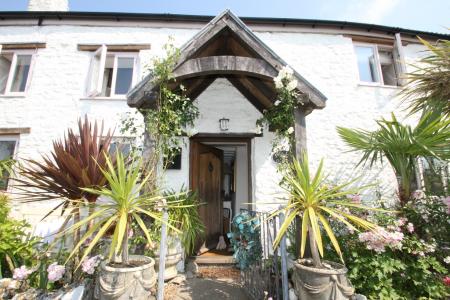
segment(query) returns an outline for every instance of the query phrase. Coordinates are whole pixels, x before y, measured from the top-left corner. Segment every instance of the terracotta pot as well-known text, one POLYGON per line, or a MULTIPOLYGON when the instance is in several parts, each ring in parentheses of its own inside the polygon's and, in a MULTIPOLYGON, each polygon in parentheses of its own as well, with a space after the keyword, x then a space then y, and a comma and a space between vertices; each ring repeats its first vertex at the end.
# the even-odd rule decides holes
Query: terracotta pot
POLYGON ((294 262, 294 270, 292 278, 296 293, 299 299, 330 300, 335 300, 350 299, 354 294, 354 289, 347 277, 346 274, 348 270, 342 265, 333 262, 323 261, 323 264, 332 267, 330 268, 315 268, 309 260, 304 259, 300 259, 294 262))
POLYGON ((98 287, 98 295, 101 300, 114 300, 118 299, 123 300, 127 299, 140 300, 149 299, 151 295, 151 289, 155 284, 157 279, 154 267, 155 263, 153 259, 149 257, 137 255, 130 255, 130 261, 138 261, 143 263, 142 265, 135 267, 118 267, 108 266, 106 263, 102 263, 99 274, 98 287))

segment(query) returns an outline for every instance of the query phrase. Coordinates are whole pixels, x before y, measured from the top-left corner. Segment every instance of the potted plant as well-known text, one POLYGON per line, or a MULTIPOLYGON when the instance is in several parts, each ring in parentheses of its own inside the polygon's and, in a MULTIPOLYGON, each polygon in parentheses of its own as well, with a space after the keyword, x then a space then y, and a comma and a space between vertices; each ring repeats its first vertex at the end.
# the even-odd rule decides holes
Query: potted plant
MULTIPOLYGON (((110 158, 106 156, 106 168, 101 170, 107 181, 107 186, 92 188, 84 188, 85 191, 100 196, 106 197, 110 200, 95 204, 95 210, 89 216, 65 230, 61 234, 71 233, 81 228, 92 221, 92 226, 86 231, 70 255, 68 260, 73 257, 83 243, 88 244, 81 257, 82 262, 101 239, 107 236, 108 232, 112 233, 107 260, 100 264, 98 286, 100 299, 148 299, 150 292, 156 281, 154 266, 154 259, 146 256, 138 255, 129 255, 129 237, 132 221, 136 222, 150 244, 151 240, 148 228, 141 216, 145 216, 162 222, 159 215, 154 212, 155 208, 164 204, 163 197, 148 194, 144 188, 152 173, 148 172, 146 176, 142 178, 141 174, 142 162, 132 159, 128 164, 121 153, 117 152, 115 158, 115 165, 110 158)), ((171 229, 177 231, 172 225, 168 224, 171 229)))
POLYGON ((357 230, 354 225, 367 230, 375 229, 376 225, 352 214, 348 209, 372 209, 345 199, 347 195, 357 194, 363 188, 349 188, 355 181, 335 186, 326 185, 323 169, 323 160, 321 161, 315 175, 310 173, 307 156, 305 154, 301 162, 294 160, 283 180, 283 186, 289 194, 289 200, 285 208, 277 211, 272 215, 276 215, 282 211, 286 214, 274 243, 274 247, 278 246, 281 239, 287 232, 289 226, 298 215, 302 219, 301 232, 300 257, 294 264, 293 281, 296 292, 299 299, 348 299, 354 294, 354 290, 346 276, 347 270, 344 265, 333 262, 324 261, 320 259, 324 255, 322 234, 325 232, 334 248, 343 262, 340 246, 328 220, 330 217, 345 224, 350 230, 357 230), (303 259, 308 239, 312 259, 303 259))
MULTIPOLYGON (((198 237, 204 233, 204 225, 200 218, 198 211, 198 205, 200 205, 197 194, 182 187, 178 194, 173 190, 168 191, 164 196, 167 201, 168 213, 171 225, 179 231, 169 228, 168 233, 168 246, 166 258, 164 279, 169 280, 173 278, 178 274, 177 265, 183 258, 192 255, 198 237)), ((154 254, 157 270, 159 265, 159 244, 154 244, 158 246, 155 250, 154 254)), ((156 226, 155 231, 159 233, 159 226, 156 226)), ((160 233, 155 236, 160 238, 160 233)))

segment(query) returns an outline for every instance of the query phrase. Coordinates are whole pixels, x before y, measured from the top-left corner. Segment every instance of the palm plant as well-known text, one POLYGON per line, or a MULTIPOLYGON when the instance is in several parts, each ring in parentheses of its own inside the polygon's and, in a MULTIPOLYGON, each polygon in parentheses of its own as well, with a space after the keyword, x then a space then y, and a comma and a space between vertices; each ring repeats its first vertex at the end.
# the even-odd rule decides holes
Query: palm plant
POLYGON ((185 252, 187 256, 192 254, 198 237, 204 234, 205 227, 200 217, 198 210, 198 206, 201 205, 195 192, 188 191, 183 187, 178 195, 173 189, 166 194, 167 204, 169 205, 168 212, 171 219, 171 224, 181 232, 181 242, 184 247, 185 252))
POLYGON ((384 119, 377 121, 379 129, 371 131, 338 127, 337 130, 342 139, 355 151, 362 152, 362 157, 359 164, 370 162, 370 167, 379 160, 387 159, 394 170, 398 181, 398 192, 401 205, 404 205, 409 200, 411 192, 411 187, 415 174, 415 166, 416 162, 419 157, 434 157, 440 159, 445 160, 450 158, 450 120, 443 117, 434 117, 431 112, 424 115, 415 127, 401 124, 393 113, 390 121, 384 119))
POLYGON ((328 219, 332 218, 343 223, 350 229, 357 231, 357 227, 367 230, 372 230, 377 226, 351 213, 348 209, 373 209, 350 201, 345 197, 351 194, 355 194, 361 191, 364 187, 354 188, 349 187, 355 183, 355 180, 340 185, 332 186, 327 185, 323 169, 323 160, 321 161, 315 175, 311 174, 309 167, 307 155, 304 155, 301 162, 294 160, 287 174, 283 179, 284 187, 289 194, 289 199, 286 207, 273 213, 272 216, 278 215, 282 210, 285 214, 285 219, 281 226, 274 243, 274 247, 278 246, 281 239, 287 232, 290 225, 294 220, 298 216, 302 218, 301 231, 300 258, 304 256, 306 246, 307 236, 309 237, 309 244, 313 260, 314 266, 321 267, 321 257, 324 253, 323 249, 322 228, 328 236, 334 248, 342 260, 342 253, 339 244, 328 219))
POLYGON ((0 159, 0 189, 6 187, 9 175, 13 170, 13 166, 16 162, 15 160, 10 158, 5 158, 7 159, 0 159))
MULTIPOLYGON (((59 234, 58 237, 62 237, 65 234, 74 232, 80 229, 88 223, 92 222, 92 226, 86 231, 72 252, 69 256, 68 260, 78 252, 81 245, 89 239, 91 239, 82 255, 81 260, 82 262, 103 237, 107 236, 109 231, 113 231, 109 254, 109 260, 115 262, 121 262, 127 266, 129 263, 128 237, 132 222, 136 222, 146 237, 148 244, 152 242, 149 234, 149 230, 141 216, 146 216, 158 221, 163 222, 159 214, 155 212, 155 208, 162 204, 163 200, 163 196, 156 196, 145 192, 145 186, 153 174, 149 173, 144 177, 141 176, 142 161, 133 160, 127 164, 123 155, 119 152, 117 152, 114 160, 106 155, 105 160, 106 167, 100 169, 107 182, 106 186, 100 186, 93 188, 83 188, 84 191, 94 195, 107 197, 109 201, 102 203, 91 204, 96 210, 84 219, 74 224, 59 234)), ((168 226, 174 231, 179 232, 177 228, 173 227, 169 222, 168 226)))
POLYGON ((428 55, 420 60, 414 65, 415 69, 413 72, 406 74, 406 78, 409 82, 401 92, 404 97, 404 101, 408 103, 409 109, 411 114, 416 113, 421 113, 431 111, 449 117, 450 113, 450 40, 440 40, 435 46, 422 39, 418 39, 426 46, 428 55))

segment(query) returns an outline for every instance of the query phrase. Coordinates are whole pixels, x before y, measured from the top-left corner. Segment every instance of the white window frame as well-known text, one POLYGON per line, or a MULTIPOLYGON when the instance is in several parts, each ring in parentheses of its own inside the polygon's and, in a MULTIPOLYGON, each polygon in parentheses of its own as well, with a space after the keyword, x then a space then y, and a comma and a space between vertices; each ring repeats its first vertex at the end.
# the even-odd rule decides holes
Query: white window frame
MULTIPOLYGON (((368 47, 373 48, 376 67, 377 72, 379 81, 371 82, 361 81, 361 77, 359 73, 359 69, 357 65, 358 81, 360 85, 381 86, 397 88, 401 85, 388 85, 384 84, 384 80, 379 56, 379 50, 385 50, 390 51, 394 54, 394 46, 384 45, 380 46, 376 44, 359 42, 354 42, 353 44, 354 46, 355 56, 357 59, 356 47, 368 47)), ((396 72, 396 76, 399 78, 401 74, 398 73, 403 71, 398 69, 399 68, 395 61, 396 57, 393 57, 394 61, 394 67, 396 72)))
POLYGON ((136 84, 139 71, 139 52, 126 52, 114 51, 108 52, 107 46, 103 44, 93 54, 91 60, 91 64, 89 73, 89 77, 88 92, 87 96, 93 98, 102 98, 106 99, 115 98, 126 98, 126 94, 116 94, 115 91, 117 75, 118 58, 132 58, 134 59, 132 80, 130 89, 136 84), (113 56, 113 72, 111 82, 111 91, 110 96, 100 96, 103 88, 104 72, 106 65, 106 58, 113 56), (99 67, 99 71, 98 78, 95 80, 97 85, 93 88, 89 86, 92 81, 94 62, 95 57, 100 55, 99 67))
MULTIPOLYGON (((19 135, 0 135, 0 142, 7 141, 14 141, 15 143, 14 149, 13 153, 11 157, 12 159, 16 159, 17 157, 17 153, 18 151, 20 138, 19 135)), ((9 183, 8 185, 7 183, 5 192, 6 191, 9 189, 9 183)), ((9 178, 11 177, 10 175, 9 178)))
POLYGON ((3 50, 0 44, 0 54, 14 54, 12 59, 10 68, 4 93, 0 95, 1 96, 21 96, 26 95, 30 85, 33 69, 36 52, 36 49, 30 50, 31 49, 9 50, 3 50), (15 70, 17 62, 17 55, 31 55, 30 66, 24 91, 22 92, 11 92, 11 88, 15 70))

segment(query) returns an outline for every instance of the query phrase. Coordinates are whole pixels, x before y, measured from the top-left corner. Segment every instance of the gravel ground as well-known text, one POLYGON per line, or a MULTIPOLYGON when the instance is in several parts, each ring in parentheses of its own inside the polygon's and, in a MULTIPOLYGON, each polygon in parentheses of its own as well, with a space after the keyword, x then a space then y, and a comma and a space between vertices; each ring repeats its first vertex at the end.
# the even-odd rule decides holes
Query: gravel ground
POLYGON ((243 289, 239 283, 239 271, 233 268, 213 267, 202 267, 196 277, 189 279, 187 279, 179 284, 171 283, 166 284, 165 293, 165 299, 170 300, 219 300, 223 299, 246 300, 250 299, 245 294, 243 289))

